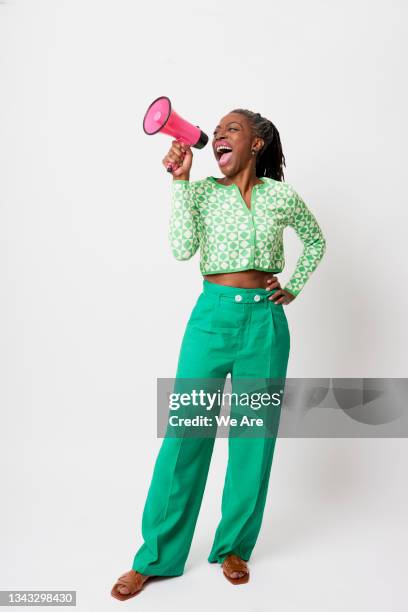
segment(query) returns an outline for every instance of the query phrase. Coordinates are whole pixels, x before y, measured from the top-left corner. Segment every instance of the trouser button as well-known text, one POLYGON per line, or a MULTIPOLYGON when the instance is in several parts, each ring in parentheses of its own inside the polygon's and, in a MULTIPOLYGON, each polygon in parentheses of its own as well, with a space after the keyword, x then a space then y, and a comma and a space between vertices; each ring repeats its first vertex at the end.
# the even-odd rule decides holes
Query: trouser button
POLYGON ((235 300, 236 302, 240 302, 242 300, 242 296, 238 294, 238 295, 235 296, 235 300))
POLYGON ((260 295, 256 294, 254 297, 254 301, 259 302, 261 298, 260 295))

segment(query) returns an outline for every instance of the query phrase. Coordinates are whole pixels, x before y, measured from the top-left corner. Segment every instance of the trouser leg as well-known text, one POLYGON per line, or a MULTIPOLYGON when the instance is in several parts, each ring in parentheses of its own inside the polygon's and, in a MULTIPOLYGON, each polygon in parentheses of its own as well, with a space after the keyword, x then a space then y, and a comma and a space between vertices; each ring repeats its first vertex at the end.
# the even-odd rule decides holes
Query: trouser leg
MULTIPOLYGON (((183 435, 179 437, 165 437, 158 454, 142 517, 142 527, 143 543, 135 555, 132 568, 146 575, 179 575, 183 573, 186 560, 190 549, 206 483, 214 444, 214 437, 189 437, 188 432, 183 428, 183 435)), ((181 346, 176 376, 175 389, 181 389, 186 392, 189 378, 198 379, 207 391, 213 391, 220 381, 224 380, 229 369, 231 360, 226 346, 222 351, 217 348, 211 328, 211 318, 213 303, 200 296, 188 322, 181 346)))
MULTIPOLYGON (((281 410, 280 406, 273 408, 267 428, 263 428, 260 437, 238 437, 231 428, 228 443, 229 456, 224 485, 221 509, 221 519, 217 528, 208 561, 222 563, 227 554, 234 553, 248 561, 255 544, 261 527, 267 494, 273 457, 281 410)), ((261 379, 262 377, 283 383, 278 386, 283 390, 286 375, 290 344, 289 330, 285 315, 273 304, 264 302, 248 308, 248 316, 240 347, 234 362, 232 376, 232 390, 237 387, 241 393, 245 386, 245 378, 261 379), (233 383, 239 379, 239 384, 233 383)))
POLYGON ((132 568, 146 575, 181 575, 190 549, 193 535, 201 504, 213 448, 214 439, 198 439, 182 437, 178 438, 164 438, 156 461, 142 517, 142 533, 144 541, 134 557, 132 568))

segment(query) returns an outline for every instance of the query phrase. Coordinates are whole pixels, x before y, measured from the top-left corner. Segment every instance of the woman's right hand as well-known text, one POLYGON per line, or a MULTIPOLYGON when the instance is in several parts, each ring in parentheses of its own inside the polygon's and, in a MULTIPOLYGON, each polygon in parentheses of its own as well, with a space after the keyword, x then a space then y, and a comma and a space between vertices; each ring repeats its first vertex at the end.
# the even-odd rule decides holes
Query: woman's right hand
POLYGON ((192 164, 193 156, 190 146, 180 142, 177 140, 173 140, 171 147, 165 157, 163 158, 162 163, 167 171, 167 165, 171 162, 177 164, 177 168, 173 169, 172 175, 178 179, 182 178, 188 180, 192 164))

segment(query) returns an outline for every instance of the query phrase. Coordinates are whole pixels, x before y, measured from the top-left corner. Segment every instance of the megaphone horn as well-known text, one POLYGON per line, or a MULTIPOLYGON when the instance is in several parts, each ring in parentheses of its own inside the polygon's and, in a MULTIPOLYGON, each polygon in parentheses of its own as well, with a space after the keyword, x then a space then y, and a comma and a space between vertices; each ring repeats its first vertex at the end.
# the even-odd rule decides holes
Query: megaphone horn
MULTIPOLYGON (((144 116, 143 123, 143 130, 148 135, 153 135, 160 132, 176 138, 179 142, 201 149, 208 143, 208 137, 199 127, 192 124, 178 115, 171 105, 170 99, 166 96, 160 96, 153 101, 149 106, 144 116)), ((166 167, 168 172, 172 172, 178 165, 171 162, 166 167)))

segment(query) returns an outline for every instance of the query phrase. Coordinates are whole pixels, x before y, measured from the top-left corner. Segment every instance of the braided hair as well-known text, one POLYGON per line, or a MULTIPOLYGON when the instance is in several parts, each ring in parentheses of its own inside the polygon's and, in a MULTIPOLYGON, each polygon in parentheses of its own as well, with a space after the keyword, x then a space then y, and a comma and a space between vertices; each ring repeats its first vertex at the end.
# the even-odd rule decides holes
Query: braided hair
POLYGON ((283 165, 286 167, 285 158, 282 150, 279 132, 273 123, 259 114, 246 109, 239 108, 229 112, 234 113, 239 113, 245 116, 249 119, 254 135, 263 139, 265 143, 257 155, 256 162, 256 176, 259 177, 263 176, 272 178, 279 181, 284 181, 283 165))

